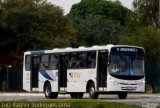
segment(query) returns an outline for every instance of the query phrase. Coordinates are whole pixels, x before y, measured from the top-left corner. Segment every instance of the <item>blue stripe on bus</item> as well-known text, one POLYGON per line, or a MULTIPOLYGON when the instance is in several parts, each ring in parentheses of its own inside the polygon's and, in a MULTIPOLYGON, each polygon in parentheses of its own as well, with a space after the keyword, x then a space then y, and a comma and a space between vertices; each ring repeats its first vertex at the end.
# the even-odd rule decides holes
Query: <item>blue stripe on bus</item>
POLYGON ((135 72, 133 68, 131 68, 130 71, 130 75, 133 76, 135 75, 135 72))
POLYGON ((46 71, 40 71, 40 72, 42 75, 43 76, 47 79, 49 80, 53 80, 48 74, 46 71))
POLYGON ((40 51, 31 51, 31 54, 44 54, 44 51, 42 50, 40 51))

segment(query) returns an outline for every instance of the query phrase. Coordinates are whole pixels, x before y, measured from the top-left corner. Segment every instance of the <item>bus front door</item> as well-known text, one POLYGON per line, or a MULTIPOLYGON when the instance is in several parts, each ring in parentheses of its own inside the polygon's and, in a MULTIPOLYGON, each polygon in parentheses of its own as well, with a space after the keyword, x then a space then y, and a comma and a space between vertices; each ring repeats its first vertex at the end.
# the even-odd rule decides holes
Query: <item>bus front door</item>
POLYGON ((38 75, 40 64, 40 56, 32 56, 31 59, 31 91, 38 91, 38 75))
POLYGON ((99 51, 98 56, 98 66, 97 64, 98 68, 97 67, 98 71, 97 69, 98 80, 98 87, 107 87, 107 81, 106 83, 107 79, 107 58, 108 52, 106 51, 99 51))
POLYGON ((66 92, 67 82, 67 56, 65 55, 59 55, 59 62, 58 75, 59 81, 58 79, 59 91, 62 92, 66 92))

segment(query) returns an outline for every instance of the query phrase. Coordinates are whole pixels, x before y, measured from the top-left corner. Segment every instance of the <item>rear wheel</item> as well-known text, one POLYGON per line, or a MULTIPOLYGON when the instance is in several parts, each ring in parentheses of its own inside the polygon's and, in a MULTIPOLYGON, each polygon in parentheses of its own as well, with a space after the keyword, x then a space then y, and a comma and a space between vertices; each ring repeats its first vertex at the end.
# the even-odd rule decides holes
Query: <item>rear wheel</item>
POLYGON ((91 83, 89 87, 89 92, 90 98, 95 99, 99 98, 98 97, 98 93, 95 92, 95 87, 94 83, 91 83))
POLYGON ((126 99, 127 98, 127 94, 129 93, 126 92, 122 92, 118 93, 119 100, 120 99, 126 99))
POLYGON ((46 85, 45 83, 44 90, 45 97, 50 99, 57 98, 58 97, 58 93, 56 92, 51 92, 51 86, 48 82, 46 85))

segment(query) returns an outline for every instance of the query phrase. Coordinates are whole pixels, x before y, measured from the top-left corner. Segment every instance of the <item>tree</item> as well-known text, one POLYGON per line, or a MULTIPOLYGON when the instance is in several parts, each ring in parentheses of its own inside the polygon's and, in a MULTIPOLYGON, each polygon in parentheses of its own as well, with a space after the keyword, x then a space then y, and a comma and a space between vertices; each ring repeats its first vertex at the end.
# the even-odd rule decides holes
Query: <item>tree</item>
POLYGON ((160 60, 160 37, 159 33, 160 35, 160 30, 152 27, 143 27, 141 28, 137 28, 137 29, 134 34, 133 36, 127 37, 121 37, 120 42, 118 43, 122 44, 126 44, 133 45, 141 46, 145 48, 145 52, 146 60, 153 61, 160 60))
POLYGON ((0 35, 1 33, 0 42, 0 48, 1 52, 0 53, 1 57, 3 57, 3 55, 8 55, 9 52, 15 52, 15 54, 23 55, 22 54, 23 52, 29 50, 51 49, 55 47, 61 47, 70 46, 75 38, 75 31, 69 22, 68 18, 65 16, 63 16, 63 12, 62 9, 44 1, 44 0, 32 0, 7 0, 6 2, 2 3, 0 10, 0 35))
POLYGON ((126 8, 121 5, 119 1, 114 2, 101 0, 82 0, 80 3, 73 5, 69 14, 68 15, 72 23, 76 29, 77 31, 77 41, 78 45, 84 45, 89 46, 97 44, 107 44, 109 43, 116 44, 120 36, 124 35, 128 35, 127 36, 132 34, 131 29, 127 27, 131 21, 130 15, 131 17, 132 13, 132 12, 126 8))
POLYGON ((138 23, 143 24, 141 25, 149 26, 147 25, 153 26, 157 28, 160 28, 160 13, 159 0, 134 0, 133 4, 134 8, 134 12, 136 13, 138 17, 137 18, 138 23))

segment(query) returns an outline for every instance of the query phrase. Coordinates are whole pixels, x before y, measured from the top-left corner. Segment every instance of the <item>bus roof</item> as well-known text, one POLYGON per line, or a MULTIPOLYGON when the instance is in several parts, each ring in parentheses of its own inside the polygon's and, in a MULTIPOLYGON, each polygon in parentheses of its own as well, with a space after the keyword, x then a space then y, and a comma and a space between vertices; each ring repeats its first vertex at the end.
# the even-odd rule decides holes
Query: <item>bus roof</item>
POLYGON ((26 51, 25 54, 37 54, 38 56, 38 54, 53 53, 61 53, 65 52, 63 53, 67 52, 71 52, 86 51, 91 51, 102 50, 106 50, 110 52, 110 49, 114 47, 134 47, 139 48, 144 50, 144 48, 142 47, 137 46, 125 45, 116 45, 110 44, 108 45, 104 45, 98 46, 100 45, 95 45, 91 47, 87 47, 81 46, 78 48, 66 47, 68 48, 55 48, 51 50, 44 50, 30 51, 26 51))

